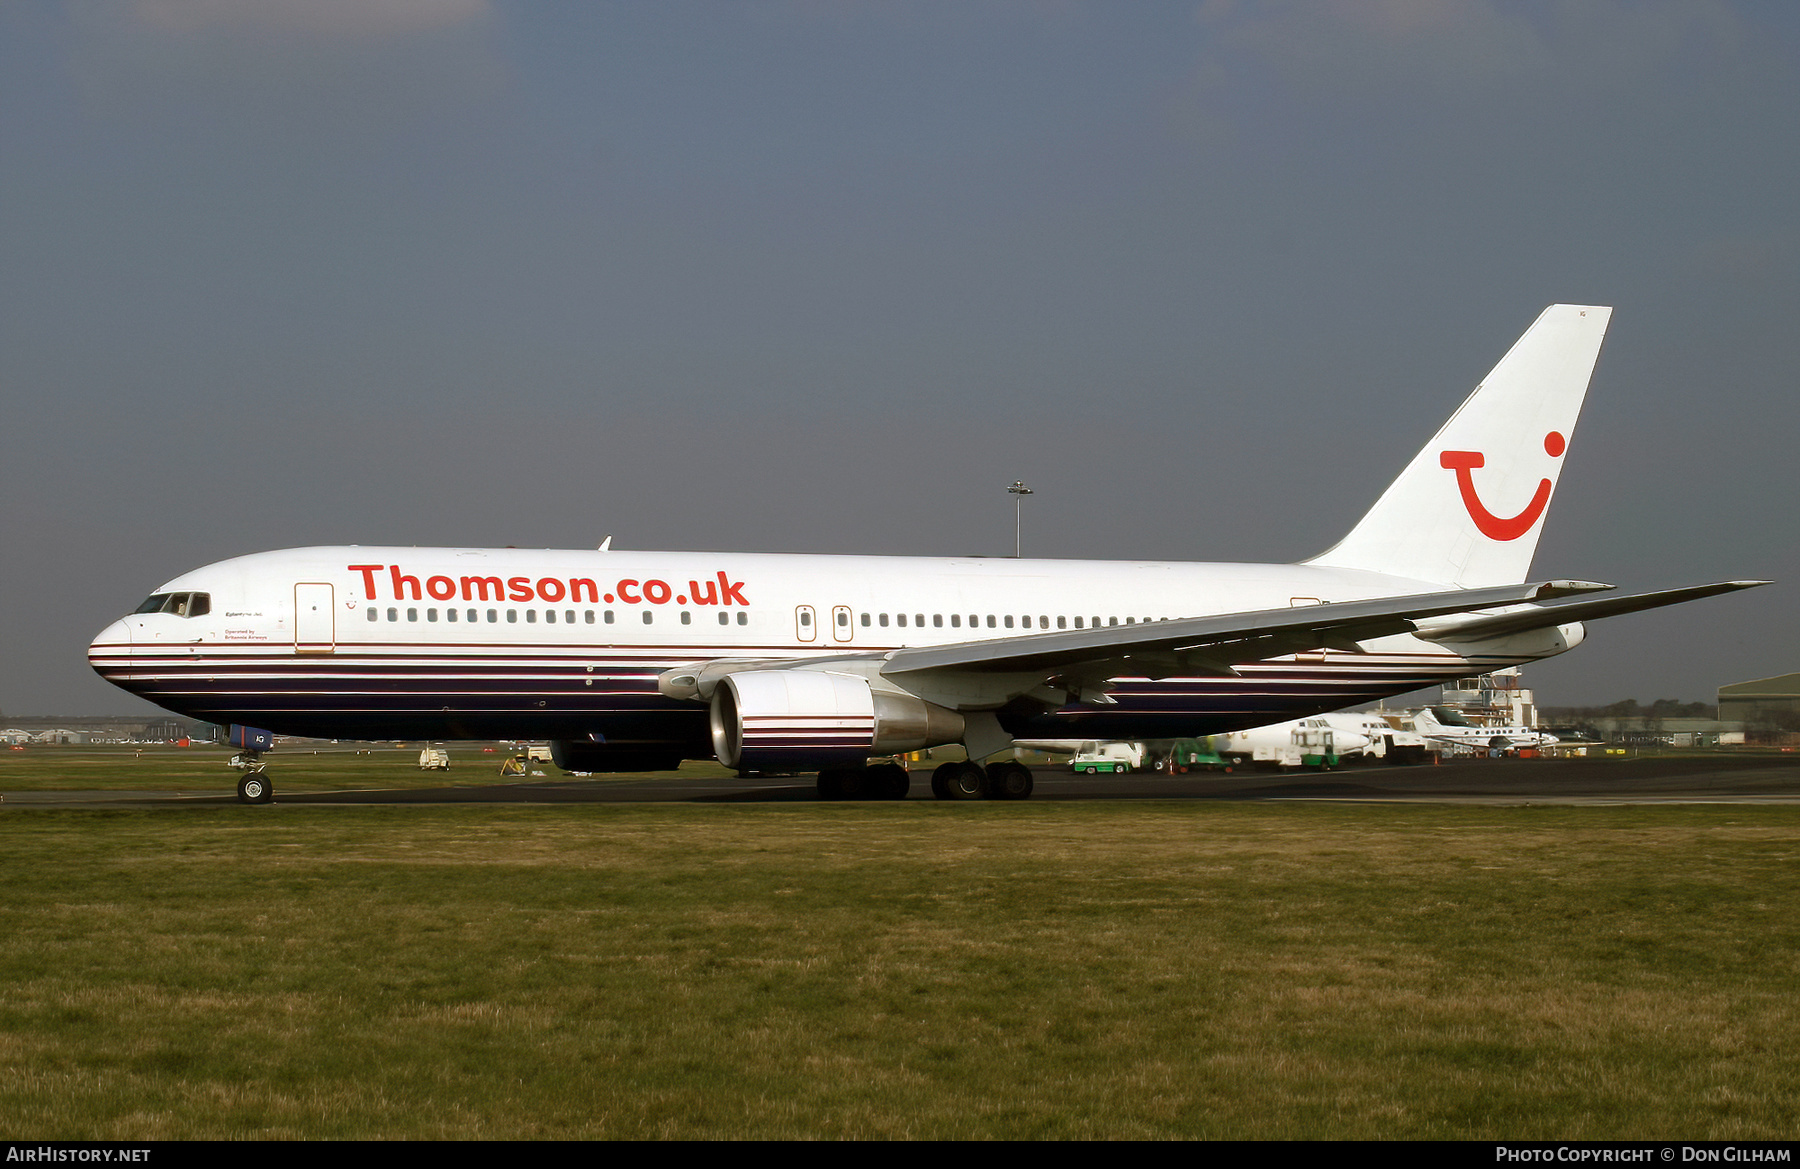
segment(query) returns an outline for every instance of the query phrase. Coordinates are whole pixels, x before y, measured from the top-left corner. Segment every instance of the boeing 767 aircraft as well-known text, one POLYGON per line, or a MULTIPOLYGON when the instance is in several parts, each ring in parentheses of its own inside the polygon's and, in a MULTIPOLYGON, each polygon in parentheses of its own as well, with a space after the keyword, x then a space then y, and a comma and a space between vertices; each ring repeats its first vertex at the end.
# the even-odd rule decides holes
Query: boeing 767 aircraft
MULTIPOLYGON (((1197 737, 1329 711, 1562 653, 1582 642, 1583 622, 1768 583, 1735 580, 1637 596, 1596 596, 1607 584, 1525 580, 1612 311, 1602 306, 1550 306, 1353 528, 1334 548, 1298 564, 1265 564, 323 546, 247 555, 203 567, 168 582, 92 642, 90 663, 107 680, 183 715, 277 733, 342 738, 549 738, 559 765, 582 772, 672 769, 684 759, 713 758, 741 770, 819 770, 821 793, 906 794, 905 772, 869 758, 962 743, 970 761, 941 766, 932 787, 942 797, 1024 798, 1032 773, 1009 759, 981 766, 1020 739, 1138 740, 1197 737)), ((255 769, 239 784, 242 799, 269 800, 269 779, 255 769)))

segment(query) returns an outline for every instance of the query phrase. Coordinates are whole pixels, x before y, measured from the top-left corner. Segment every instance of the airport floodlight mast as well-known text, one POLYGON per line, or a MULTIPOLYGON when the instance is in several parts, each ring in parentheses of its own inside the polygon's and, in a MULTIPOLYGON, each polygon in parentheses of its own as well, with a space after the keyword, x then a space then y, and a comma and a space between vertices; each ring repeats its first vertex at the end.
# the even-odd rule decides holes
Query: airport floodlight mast
POLYGON ((1032 490, 1021 481, 1015 481, 1008 489, 1009 493, 1015 496, 1015 559, 1021 558, 1021 543, 1022 503, 1023 497, 1033 494, 1032 490))

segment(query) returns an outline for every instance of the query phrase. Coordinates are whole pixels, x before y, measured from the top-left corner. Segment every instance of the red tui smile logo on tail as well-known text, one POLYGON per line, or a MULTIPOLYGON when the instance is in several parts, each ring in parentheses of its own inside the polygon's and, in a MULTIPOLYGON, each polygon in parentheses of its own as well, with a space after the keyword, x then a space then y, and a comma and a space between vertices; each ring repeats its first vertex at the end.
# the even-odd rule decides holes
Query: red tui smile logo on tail
MULTIPOLYGON (((1456 471, 1456 480, 1467 511, 1481 533, 1497 541, 1511 541, 1524 534, 1541 516, 1549 500, 1553 485, 1549 479, 1541 479, 1531 500, 1524 510, 1512 517, 1495 516, 1480 500, 1472 478, 1472 470, 1484 466, 1485 460, 1481 452, 1445 450, 1440 454, 1440 466, 1456 471)), ((1564 437, 1558 432, 1552 431, 1546 435, 1543 446, 1551 457, 1560 457, 1566 448, 1564 437)))

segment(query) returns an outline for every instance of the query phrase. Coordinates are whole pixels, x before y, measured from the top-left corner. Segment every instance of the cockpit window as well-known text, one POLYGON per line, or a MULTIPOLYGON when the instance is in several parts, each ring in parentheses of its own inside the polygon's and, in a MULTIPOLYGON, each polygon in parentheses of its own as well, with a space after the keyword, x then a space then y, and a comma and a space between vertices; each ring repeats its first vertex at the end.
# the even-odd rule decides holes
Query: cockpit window
POLYGON ((166 613, 183 617, 194 617, 207 614, 210 610, 210 594, 202 592, 183 593, 153 594, 135 610, 135 614, 166 613))

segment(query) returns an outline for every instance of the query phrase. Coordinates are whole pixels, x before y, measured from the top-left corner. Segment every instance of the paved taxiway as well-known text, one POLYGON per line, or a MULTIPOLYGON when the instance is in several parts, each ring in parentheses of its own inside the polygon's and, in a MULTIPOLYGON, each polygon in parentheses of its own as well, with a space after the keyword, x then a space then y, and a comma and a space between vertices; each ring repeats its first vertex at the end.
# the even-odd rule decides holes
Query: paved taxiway
MULTIPOLYGON (((1353 768, 1330 772, 1252 772, 1076 777, 1063 768, 1037 767, 1035 799, 1313 800, 1498 804, 1555 803, 1800 802, 1800 755, 1765 756, 1727 755, 1645 759, 1481 760, 1432 766, 1353 768)), ((521 781, 461 784, 427 788, 282 793, 279 769, 271 768, 278 804, 619 803, 638 802, 793 802, 817 800, 812 778, 592 778, 532 777, 521 781)), ((233 790, 223 789, 171 791, 52 791, 3 793, 0 808, 125 807, 238 804, 233 790)), ((929 799, 929 768, 914 769, 911 799, 929 799)))

